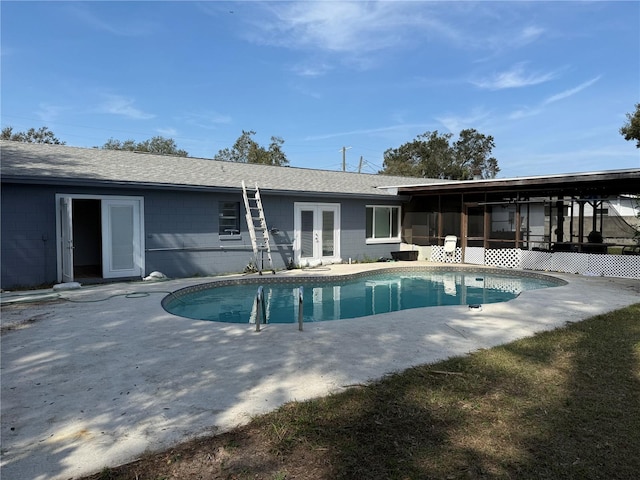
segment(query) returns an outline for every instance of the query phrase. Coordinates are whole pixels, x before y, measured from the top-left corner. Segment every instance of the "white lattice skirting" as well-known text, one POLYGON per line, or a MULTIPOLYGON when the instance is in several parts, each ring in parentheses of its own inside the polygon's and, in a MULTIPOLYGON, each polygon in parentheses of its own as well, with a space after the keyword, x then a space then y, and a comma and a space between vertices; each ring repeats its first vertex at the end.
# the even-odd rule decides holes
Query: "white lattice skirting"
POLYGON ((467 247, 465 250, 465 255, 464 262, 469 264, 484 265, 485 261, 484 252, 484 248, 472 247, 467 247))
POLYGON ((449 254, 444 252, 444 246, 432 246, 430 261, 436 262, 447 263, 462 263, 462 249, 459 247, 456 248, 455 252, 449 254))
MULTIPOLYGON (((545 252, 514 249, 485 249, 481 247, 467 247, 465 250, 464 263, 516 269, 548 271, 610 277, 640 278, 640 255, 625 255, 591 254, 571 252, 545 252)), ((462 249, 458 247, 453 255, 445 254, 442 246, 433 246, 430 260, 434 262, 451 263, 462 263, 462 249)))

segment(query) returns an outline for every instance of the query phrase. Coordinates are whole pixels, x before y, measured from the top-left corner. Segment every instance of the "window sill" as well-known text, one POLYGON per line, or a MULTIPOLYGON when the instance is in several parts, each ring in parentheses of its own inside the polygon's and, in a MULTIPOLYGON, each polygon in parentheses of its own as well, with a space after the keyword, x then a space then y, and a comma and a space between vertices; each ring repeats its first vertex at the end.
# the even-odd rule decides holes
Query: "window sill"
POLYGON ((219 235, 219 240, 222 241, 236 240, 240 240, 242 239, 242 235, 240 234, 235 234, 233 235, 219 235))
POLYGON ((366 240, 366 244, 383 244, 400 243, 402 239, 398 238, 367 238, 366 240))

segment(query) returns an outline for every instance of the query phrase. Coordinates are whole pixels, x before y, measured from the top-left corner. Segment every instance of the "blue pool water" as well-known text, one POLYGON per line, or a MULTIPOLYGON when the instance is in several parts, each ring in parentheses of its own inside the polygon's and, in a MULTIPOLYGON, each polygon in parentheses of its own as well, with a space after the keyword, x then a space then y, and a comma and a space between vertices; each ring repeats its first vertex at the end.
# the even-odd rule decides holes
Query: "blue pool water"
POLYGON ((506 274, 471 271, 452 270, 448 271, 398 271, 358 275, 353 278, 335 277, 331 279, 314 278, 280 279, 276 277, 264 277, 247 282, 237 281, 233 284, 210 283, 180 290, 166 297, 162 302, 163 306, 169 313, 193 319, 233 323, 255 323, 256 312, 255 301, 258 285, 263 287, 267 323, 293 323, 298 321, 298 287, 303 286, 303 300, 304 322, 354 318, 395 311, 432 306, 485 304, 508 301, 516 297, 523 291, 557 286, 562 283, 550 277, 506 274))

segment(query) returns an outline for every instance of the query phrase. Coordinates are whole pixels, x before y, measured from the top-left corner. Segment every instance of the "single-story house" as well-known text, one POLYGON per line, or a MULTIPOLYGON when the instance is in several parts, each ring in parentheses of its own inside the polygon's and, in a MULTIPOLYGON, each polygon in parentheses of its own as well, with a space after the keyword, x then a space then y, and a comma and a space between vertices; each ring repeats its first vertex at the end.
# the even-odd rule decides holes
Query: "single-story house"
MULTIPOLYGON (((370 261, 390 257, 392 252, 405 249, 418 250, 423 258, 439 261, 446 236, 456 236, 456 255, 448 260, 521 268, 548 269, 555 264, 546 255, 533 261, 522 258, 524 251, 536 255, 540 252, 604 253, 611 244, 631 241, 637 227, 640 169, 488 180, 449 181, 237 163, 132 152, 0 141, 1 169, 1 287, 5 289, 72 281, 89 282, 143 277, 156 270, 170 277, 202 276, 244 271, 248 265, 266 261, 262 253, 255 258, 245 217, 242 185, 259 186, 275 269, 326 263, 370 261), (601 245, 592 245, 591 232, 599 232, 601 245), (624 213, 615 216, 615 230, 609 220, 612 211, 624 213), (615 231, 615 242, 606 233, 615 231)), ((611 274, 640 277, 640 257, 616 262, 611 274)), ((579 259, 585 266, 575 267, 573 261, 561 271, 591 271, 595 268, 579 259)), ((599 256, 597 271, 608 272, 607 259, 599 256)))
POLYGON ((376 260, 398 249, 401 242, 401 206, 409 198, 380 186, 387 185, 425 184, 424 179, 226 162, 121 151, 2 141, 0 145, 2 191, 1 232, 1 288, 6 289, 72 281, 87 282, 108 279, 140 278, 156 270, 171 277, 201 276, 243 271, 252 261, 262 262, 264 258, 255 259, 244 213, 242 182, 252 187, 258 186, 268 227, 274 268, 323 263, 376 260))

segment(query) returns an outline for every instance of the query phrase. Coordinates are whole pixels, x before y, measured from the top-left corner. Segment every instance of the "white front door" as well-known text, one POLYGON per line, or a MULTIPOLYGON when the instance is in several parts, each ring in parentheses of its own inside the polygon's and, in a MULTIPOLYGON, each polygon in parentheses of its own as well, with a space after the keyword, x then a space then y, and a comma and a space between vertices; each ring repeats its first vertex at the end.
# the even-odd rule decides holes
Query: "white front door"
POLYGON ((297 202, 294 208, 295 215, 294 222, 294 250, 295 262, 299 265, 316 265, 322 263, 336 263, 340 261, 340 204, 305 203, 297 202))

